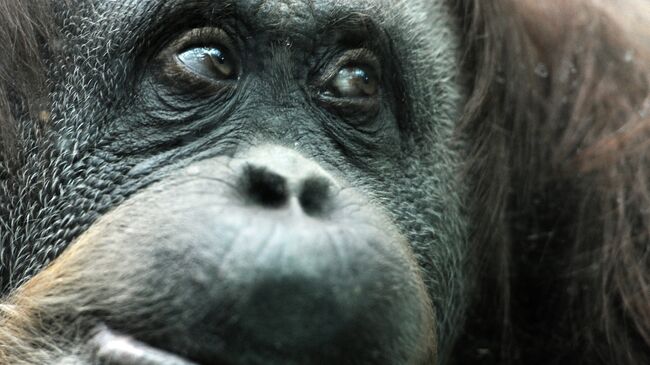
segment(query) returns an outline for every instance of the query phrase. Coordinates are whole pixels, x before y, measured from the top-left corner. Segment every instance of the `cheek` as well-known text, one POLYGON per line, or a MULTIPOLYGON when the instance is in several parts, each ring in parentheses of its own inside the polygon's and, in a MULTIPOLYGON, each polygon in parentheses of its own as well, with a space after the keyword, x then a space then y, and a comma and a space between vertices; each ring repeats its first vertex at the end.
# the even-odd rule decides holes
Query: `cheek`
MULTIPOLYGON (((466 306, 467 284, 470 278, 465 262, 469 256, 469 224, 464 208, 466 204, 463 193, 467 188, 459 177, 460 165, 448 164, 422 163, 429 160, 417 157, 402 159, 399 165, 388 166, 381 172, 382 180, 374 182, 370 189, 378 194, 377 199, 386 202, 385 210, 406 236, 417 263, 421 270, 437 317, 445 320, 437 323, 439 348, 446 349, 448 344, 453 340, 458 329, 462 327, 462 314, 466 306)), ((439 151, 439 160, 450 162, 456 160, 454 150, 439 151)))

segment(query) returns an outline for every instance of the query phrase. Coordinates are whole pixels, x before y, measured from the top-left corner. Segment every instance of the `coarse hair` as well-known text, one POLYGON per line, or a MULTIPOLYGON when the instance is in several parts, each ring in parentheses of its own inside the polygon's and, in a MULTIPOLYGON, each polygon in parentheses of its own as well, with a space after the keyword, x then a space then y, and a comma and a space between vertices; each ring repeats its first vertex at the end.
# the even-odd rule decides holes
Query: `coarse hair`
POLYGON ((469 146, 466 173, 471 180, 473 209, 472 266, 479 268, 474 305, 466 333, 457 346, 459 364, 490 357, 497 363, 548 364, 635 364, 650 363, 650 137, 650 2, 635 0, 612 2, 596 0, 567 1, 465 0, 456 7, 464 30, 464 51, 462 55, 469 93, 460 133, 469 146))

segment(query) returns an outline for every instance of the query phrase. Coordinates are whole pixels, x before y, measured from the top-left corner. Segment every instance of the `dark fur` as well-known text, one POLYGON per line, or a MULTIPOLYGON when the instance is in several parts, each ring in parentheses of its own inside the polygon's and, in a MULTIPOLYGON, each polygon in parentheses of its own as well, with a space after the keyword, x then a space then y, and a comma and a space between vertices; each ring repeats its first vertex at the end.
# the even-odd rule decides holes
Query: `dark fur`
MULTIPOLYGON (((464 37, 463 63, 470 93, 458 135, 471 145, 466 171, 472 183, 474 233, 471 264, 481 268, 469 322, 456 350, 458 363, 532 363, 639 364, 650 363, 650 247, 648 148, 650 133, 650 54, 648 21, 628 22, 627 14, 641 13, 649 7, 641 1, 622 1, 616 10, 597 1, 555 2, 547 9, 528 1, 464 1, 456 5, 464 37)), ((31 139, 15 137, 20 134, 38 134, 49 119, 38 91, 47 90, 41 70, 42 43, 50 37, 44 9, 31 2, 4 0, 0 3, 0 124, 0 191, 9 193, 1 198, 19 200, 32 192, 56 190, 56 181, 41 189, 17 184, 13 177, 30 176, 22 167, 37 168, 38 162, 27 163, 31 151, 42 146, 20 144, 31 139)), ((24 232, 9 231, 0 225, 0 267, 16 254, 7 242, 24 232)), ((14 217, 7 207, 16 205, 5 200, 0 201, 0 217, 30 222, 29 216, 14 217)), ((3 287, 15 287, 10 268, 0 272, 3 287)), ((42 205, 24 208, 24 212, 41 212, 47 208, 47 201, 31 198, 42 205)))

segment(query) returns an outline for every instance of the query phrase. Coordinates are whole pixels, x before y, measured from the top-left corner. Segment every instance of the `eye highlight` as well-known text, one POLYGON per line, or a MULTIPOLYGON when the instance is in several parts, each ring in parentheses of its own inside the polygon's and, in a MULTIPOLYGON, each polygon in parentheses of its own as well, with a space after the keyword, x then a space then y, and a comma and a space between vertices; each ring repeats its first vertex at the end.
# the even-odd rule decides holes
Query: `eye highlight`
POLYGON ((179 63, 188 70, 200 76, 214 80, 233 80, 237 78, 238 68, 236 59, 232 56, 226 47, 220 46, 201 46, 190 48, 179 52, 176 56, 179 63))
POLYGON ((339 70, 330 82, 328 89, 335 97, 346 97, 350 98, 357 97, 371 97, 377 95, 379 87, 379 82, 377 77, 373 71, 367 66, 362 66, 348 65, 339 70))

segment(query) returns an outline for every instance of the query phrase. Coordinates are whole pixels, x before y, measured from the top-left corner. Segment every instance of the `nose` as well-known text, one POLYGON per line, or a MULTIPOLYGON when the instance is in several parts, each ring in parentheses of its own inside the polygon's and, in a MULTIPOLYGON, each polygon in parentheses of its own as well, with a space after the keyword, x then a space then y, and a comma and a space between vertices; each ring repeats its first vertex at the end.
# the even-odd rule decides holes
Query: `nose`
POLYGON ((332 208, 331 190, 332 182, 327 176, 314 175, 305 177, 291 178, 276 172, 264 165, 250 164, 243 169, 240 184, 243 188, 244 198, 254 204, 271 209, 284 207, 295 199, 304 213, 310 216, 317 216, 325 214, 332 208))
POLYGON ((244 200, 264 208, 275 209, 285 207, 295 201, 305 215, 316 217, 325 215, 333 209, 334 200, 333 196, 337 189, 333 178, 317 165, 292 151, 278 146, 270 146, 252 151, 242 159, 244 163, 238 185, 242 191, 244 200))

